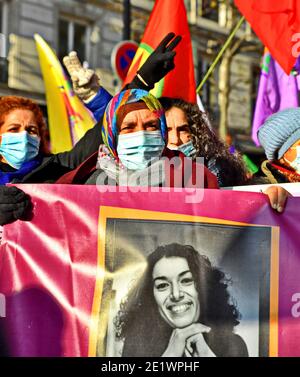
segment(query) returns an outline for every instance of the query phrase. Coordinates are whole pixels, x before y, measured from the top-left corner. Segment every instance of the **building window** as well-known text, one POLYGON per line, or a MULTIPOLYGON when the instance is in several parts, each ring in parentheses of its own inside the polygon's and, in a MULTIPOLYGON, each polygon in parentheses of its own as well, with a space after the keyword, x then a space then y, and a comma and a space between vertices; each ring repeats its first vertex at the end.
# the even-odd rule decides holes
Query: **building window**
POLYGON ((7 49, 8 23, 8 2, 5 0, 0 0, 0 25, 1 41, 1 52, 0 50, 1 56, 6 56, 7 54, 7 49))
POLYGON ((190 13, 190 18, 192 22, 195 22, 198 17, 202 17, 218 22, 219 13, 218 15, 219 1, 217 0, 185 0, 185 2, 186 8, 188 13, 190 13))
POLYGON ((59 44, 58 55, 60 60, 70 52, 70 51, 75 50, 77 53, 81 61, 89 61, 90 56, 90 52, 91 42, 90 43, 91 26, 87 23, 83 21, 75 20, 65 17, 59 18, 59 44))
POLYGON ((0 0, 0 82, 3 83, 7 85, 8 77, 8 67, 7 52, 7 48, 8 22, 8 5, 7 1, 3 0, 2 1, 0 0))
POLYGON ((4 3, 0 2, 0 31, 2 34, 3 20, 3 4, 4 3))
POLYGON ((200 11, 202 12, 202 17, 218 22, 218 1, 216 0, 203 0, 199 2, 201 3, 201 6, 199 10, 200 11))

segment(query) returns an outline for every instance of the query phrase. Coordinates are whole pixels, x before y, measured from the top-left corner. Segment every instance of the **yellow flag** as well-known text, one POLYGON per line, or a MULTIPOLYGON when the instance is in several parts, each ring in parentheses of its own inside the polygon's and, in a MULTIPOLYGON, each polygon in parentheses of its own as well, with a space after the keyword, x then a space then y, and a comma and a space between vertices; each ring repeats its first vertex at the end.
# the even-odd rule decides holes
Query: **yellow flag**
POLYGON ((70 150, 73 146, 85 133, 89 129, 93 127, 96 122, 92 115, 77 96, 73 92, 72 87, 66 75, 62 66, 53 50, 45 41, 41 36, 35 33, 34 38, 36 43, 40 64, 45 86, 48 116, 49 131, 50 135, 51 149, 52 153, 57 153, 70 150))

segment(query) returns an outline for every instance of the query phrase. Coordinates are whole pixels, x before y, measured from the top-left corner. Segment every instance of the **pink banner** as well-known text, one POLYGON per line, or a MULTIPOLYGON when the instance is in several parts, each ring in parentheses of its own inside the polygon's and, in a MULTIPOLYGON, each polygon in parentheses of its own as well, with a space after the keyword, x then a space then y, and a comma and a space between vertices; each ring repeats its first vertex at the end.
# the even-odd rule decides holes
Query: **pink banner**
MULTIPOLYGON (((43 185, 19 185, 33 200, 33 218, 5 226, 0 256, 0 307, 0 348, 3 355, 20 356, 179 356, 170 345, 170 336, 189 330, 185 347, 179 353, 183 356, 300 356, 300 282, 298 278, 300 263, 298 242, 300 202, 299 198, 289 198, 284 214, 278 214, 270 208, 267 197, 263 194, 214 190, 199 191, 200 203, 191 203, 192 191, 175 189, 168 192, 112 192, 100 193, 95 186, 43 185), (169 250, 168 256, 156 260, 151 271, 151 289, 154 293, 153 302, 143 301, 142 296, 138 299, 146 321, 151 328, 152 338, 144 339, 138 329, 131 326, 130 315, 137 315, 130 305, 134 284, 139 281, 138 294, 142 293, 150 261, 162 250, 169 250), (206 292, 207 298, 203 300, 197 281, 199 274, 180 253, 195 255, 197 260, 207 261, 208 270, 219 276, 217 284, 226 300, 220 301, 232 313, 223 319, 218 313, 225 313, 212 305, 217 296, 206 292), (181 279, 182 263, 187 263, 188 278, 181 279), (168 289, 173 290, 167 305, 162 302, 168 289), (174 297, 177 285, 179 290, 177 302, 174 297), (157 330, 161 325, 165 332, 157 330), (171 254, 177 248, 177 254, 171 254), (171 261, 172 267, 166 265, 171 261)), ((202 275, 202 286, 208 284, 202 275)), ((141 319, 139 326, 146 326, 141 319)))

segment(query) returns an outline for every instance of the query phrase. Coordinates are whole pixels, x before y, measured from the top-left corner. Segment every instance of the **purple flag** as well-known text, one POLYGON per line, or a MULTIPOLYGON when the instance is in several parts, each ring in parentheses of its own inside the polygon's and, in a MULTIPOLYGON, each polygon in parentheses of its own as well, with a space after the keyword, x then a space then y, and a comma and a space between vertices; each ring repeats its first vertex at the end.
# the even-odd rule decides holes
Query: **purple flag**
POLYGON ((257 98, 252 129, 252 139, 258 147, 260 144, 257 137, 257 131, 268 117, 274 113, 287 108, 299 107, 297 77, 299 70, 297 69, 299 65, 299 58, 295 67, 295 68, 290 75, 285 74, 285 73, 276 61, 273 59, 268 50, 264 54, 257 98))

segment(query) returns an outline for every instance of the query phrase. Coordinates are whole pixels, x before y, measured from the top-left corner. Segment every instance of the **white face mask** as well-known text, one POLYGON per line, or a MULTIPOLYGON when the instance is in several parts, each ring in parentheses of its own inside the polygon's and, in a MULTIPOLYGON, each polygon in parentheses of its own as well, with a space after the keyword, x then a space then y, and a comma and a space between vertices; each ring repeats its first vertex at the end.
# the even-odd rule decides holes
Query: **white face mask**
POLYGON ((160 131, 140 131, 131 133, 118 135, 118 139, 117 152, 121 162, 129 169, 134 170, 141 170, 147 167, 151 162, 153 160, 160 157, 165 146, 164 140, 162 138, 160 131))
POLYGON ((292 161, 290 161, 284 157, 284 160, 293 168, 294 168, 297 173, 300 174, 300 146, 295 146, 297 147, 293 147, 293 149, 296 149, 297 154, 295 159, 292 161))
POLYGON ((186 156, 191 158, 195 156, 197 152, 194 146, 192 141, 191 140, 186 143, 182 144, 179 146, 173 146, 167 147, 172 150, 177 150, 181 152, 186 156))

